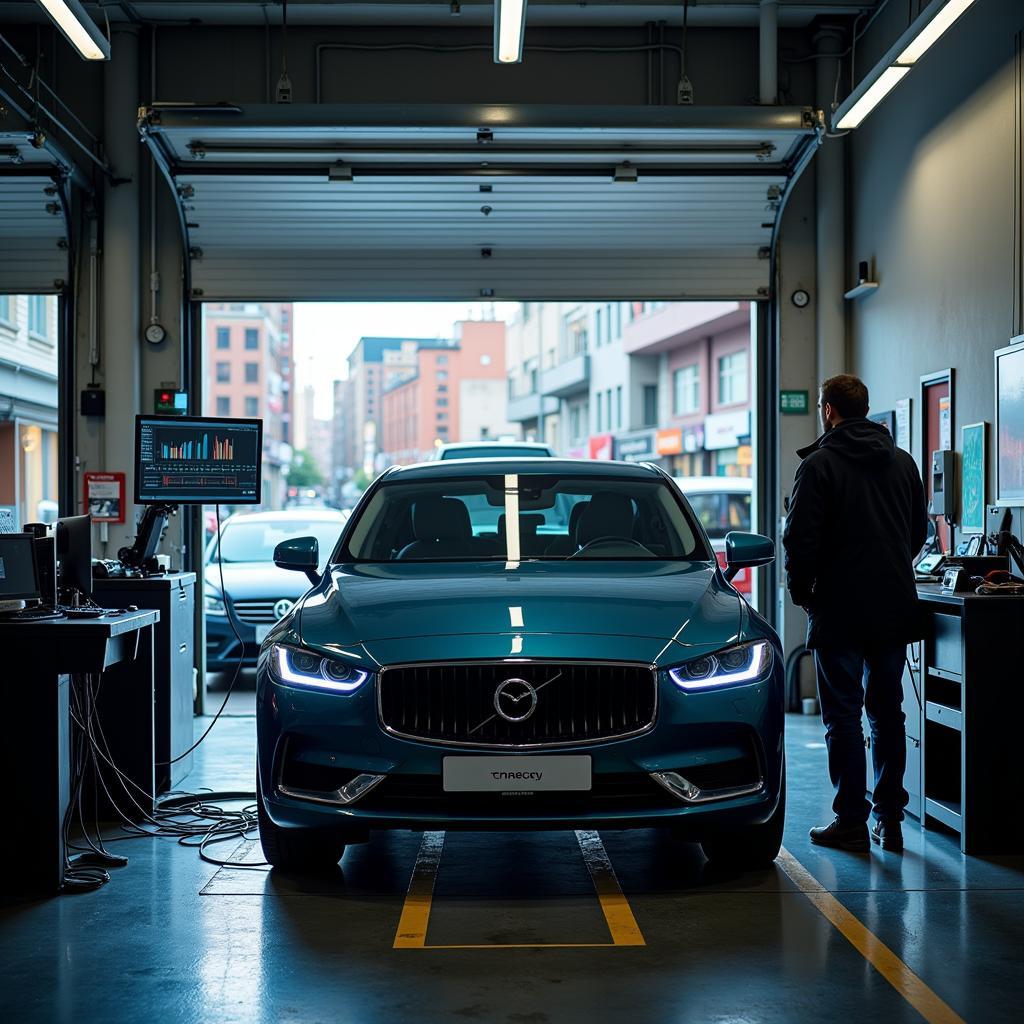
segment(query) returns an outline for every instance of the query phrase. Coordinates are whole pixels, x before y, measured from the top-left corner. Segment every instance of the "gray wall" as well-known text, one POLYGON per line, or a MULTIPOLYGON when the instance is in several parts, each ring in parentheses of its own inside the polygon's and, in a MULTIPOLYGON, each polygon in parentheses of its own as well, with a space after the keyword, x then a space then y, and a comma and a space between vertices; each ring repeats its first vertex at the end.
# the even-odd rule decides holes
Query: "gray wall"
MULTIPOLYGON (((1022 331, 1015 305, 1021 270, 1015 257, 1014 196, 1022 187, 1014 162, 1021 131, 1015 120, 1014 36, 1024 29, 1024 5, 1017 0, 986 0, 975 5, 851 137, 851 225, 848 254, 853 268, 860 259, 872 260, 879 291, 850 305, 851 370, 867 381, 875 410, 891 409, 898 398, 913 397, 914 453, 920 457, 919 376, 949 366, 956 367, 955 432, 958 448, 962 424, 993 419, 993 352, 1022 331)), ((989 457, 989 499, 994 498, 993 458, 989 457)))

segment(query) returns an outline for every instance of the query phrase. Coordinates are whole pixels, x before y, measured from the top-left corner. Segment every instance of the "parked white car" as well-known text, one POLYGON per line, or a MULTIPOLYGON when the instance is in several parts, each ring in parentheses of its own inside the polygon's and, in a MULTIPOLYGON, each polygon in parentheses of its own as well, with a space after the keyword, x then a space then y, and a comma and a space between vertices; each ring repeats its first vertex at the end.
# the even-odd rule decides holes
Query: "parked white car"
MULTIPOLYGON (((740 477, 676 477, 675 482, 687 499, 708 535, 720 564, 725 567, 725 535, 731 531, 750 532, 751 526, 752 479, 740 477)), ((742 570, 732 584, 742 593, 749 593, 751 588, 750 570, 742 570)))

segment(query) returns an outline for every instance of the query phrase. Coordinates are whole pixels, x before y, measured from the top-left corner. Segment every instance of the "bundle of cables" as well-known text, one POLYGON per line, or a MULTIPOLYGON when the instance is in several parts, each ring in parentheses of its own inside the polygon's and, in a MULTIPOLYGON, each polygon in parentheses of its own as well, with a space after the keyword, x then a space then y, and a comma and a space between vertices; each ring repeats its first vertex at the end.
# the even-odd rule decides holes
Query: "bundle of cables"
POLYGON ((979 595, 1019 595, 1024 594, 1024 581, 1014 576, 1010 572, 1003 570, 994 570, 983 577, 974 592, 979 595))
MULTIPOLYGON (((96 708, 103 676, 96 674, 72 676, 70 715, 76 727, 72 755, 72 790, 62 827, 66 853, 64 892, 93 891, 111 880, 107 868, 127 865, 128 858, 110 852, 104 844, 142 836, 174 839, 181 845, 197 848, 203 861, 219 866, 246 869, 262 869, 264 862, 242 864, 213 856, 210 849, 225 842, 255 839, 257 819, 254 791, 203 791, 195 793, 170 793, 150 811, 151 796, 116 766, 96 708), (105 797, 106 807, 120 822, 123 835, 103 838, 99 825, 100 793, 105 797), (87 779, 93 783, 92 831, 86 826, 85 792, 87 779), (230 808, 220 807, 220 802, 242 805, 230 808), (78 833, 73 844, 71 834, 76 822, 78 833)), ((244 644, 233 620, 229 619, 241 653, 222 703, 207 728, 188 749, 160 766, 167 766, 183 759, 203 742, 222 715, 239 678, 244 660, 244 644)), ((223 568, 220 557, 220 506, 216 506, 217 548, 221 587, 224 594, 223 568)))

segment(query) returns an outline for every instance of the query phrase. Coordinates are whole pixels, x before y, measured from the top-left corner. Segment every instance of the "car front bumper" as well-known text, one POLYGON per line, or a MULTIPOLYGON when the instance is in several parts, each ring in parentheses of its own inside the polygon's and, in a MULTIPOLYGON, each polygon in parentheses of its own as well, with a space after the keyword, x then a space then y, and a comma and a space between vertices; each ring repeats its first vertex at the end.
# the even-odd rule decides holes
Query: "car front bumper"
POLYGON ((327 828, 355 834, 374 829, 505 830, 666 827, 696 839, 724 828, 764 823, 776 809, 783 782, 783 683, 781 661, 777 656, 772 674, 763 682, 702 692, 683 692, 663 673, 658 673, 658 709, 654 725, 641 736, 525 752, 510 748, 467 748, 394 737, 380 723, 374 681, 348 697, 279 685, 261 663, 257 692, 258 769, 261 793, 270 818, 281 828, 327 828), (527 755, 590 755, 594 787, 591 793, 484 794, 444 793, 441 780, 444 757, 527 755), (347 804, 332 796, 336 789, 367 777, 378 779, 364 794, 347 804), (665 772, 700 786, 700 797, 692 800, 656 781, 665 772))

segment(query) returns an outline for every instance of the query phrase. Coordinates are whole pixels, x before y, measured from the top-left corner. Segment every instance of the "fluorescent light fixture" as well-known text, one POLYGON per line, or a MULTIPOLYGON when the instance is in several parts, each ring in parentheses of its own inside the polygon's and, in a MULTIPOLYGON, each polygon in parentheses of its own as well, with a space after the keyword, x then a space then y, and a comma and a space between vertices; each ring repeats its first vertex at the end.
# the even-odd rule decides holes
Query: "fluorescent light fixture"
POLYGON ((522 61, 523 41, 525 26, 527 0, 495 0, 494 35, 494 61, 498 63, 518 63, 522 61))
POLYGON ((79 0, 37 0, 68 41, 85 60, 110 60, 110 44, 99 28, 86 12, 79 0))
POLYGON ((909 72, 910 67, 887 67, 870 87, 842 117, 837 124, 838 130, 856 129, 868 115, 909 72))
POLYGON ((847 130, 857 128, 869 114, 902 79, 923 56, 966 11, 975 0, 932 0, 899 38, 838 109, 833 116, 833 124, 836 130, 847 130))
POLYGON ((906 48, 900 53, 896 63, 903 65, 914 65, 923 55, 956 21, 975 0, 948 0, 945 4, 919 32, 906 48))

